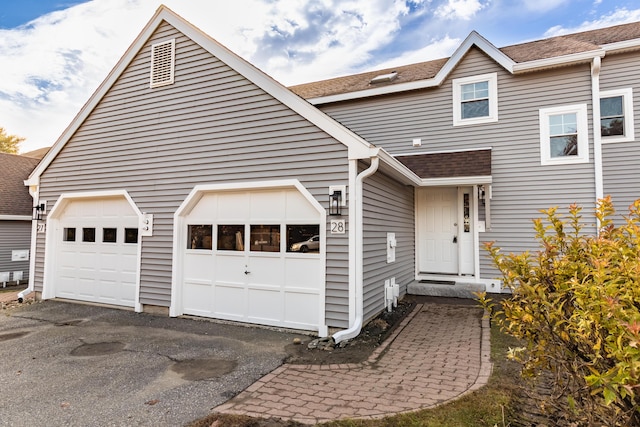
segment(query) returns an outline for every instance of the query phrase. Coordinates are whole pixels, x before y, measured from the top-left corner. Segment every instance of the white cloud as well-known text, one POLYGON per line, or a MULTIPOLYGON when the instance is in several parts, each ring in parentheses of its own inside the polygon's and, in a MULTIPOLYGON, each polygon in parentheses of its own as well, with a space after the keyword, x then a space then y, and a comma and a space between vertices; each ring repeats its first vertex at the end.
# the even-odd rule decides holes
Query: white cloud
POLYGON ((371 70, 390 68, 401 65, 418 63, 438 59, 450 57, 463 40, 456 38, 451 38, 447 36, 441 39, 432 41, 427 45, 420 49, 414 51, 410 51, 393 58, 377 64, 371 70))
POLYGON ((552 37, 572 33, 585 31, 633 22, 640 21, 640 9, 629 10, 625 8, 617 9, 612 12, 597 19, 582 22, 579 26, 572 27, 554 26, 545 32, 545 37, 552 37))
POLYGON ((483 4, 478 0, 448 0, 446 4, 443 4, 438 7, 435 12, 436 16, 447 19, 456 19, 469 20, 478 12, 484 8, 487 4, 483 4))

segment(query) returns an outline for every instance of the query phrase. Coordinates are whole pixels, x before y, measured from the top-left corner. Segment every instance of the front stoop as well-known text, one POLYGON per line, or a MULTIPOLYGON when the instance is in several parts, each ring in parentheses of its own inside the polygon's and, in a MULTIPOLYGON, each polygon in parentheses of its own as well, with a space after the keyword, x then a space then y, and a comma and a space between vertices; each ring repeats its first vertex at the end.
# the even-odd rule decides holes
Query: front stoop
POLYGON ((419 281, 414 281, 407 286, 407 293, 411 295, 463 298, 470 299, 477 299, 476 292, 484 292, 486 289, 485 285, 480 283, 470 283, 458 282, 454 284, 422 283, 419 281))

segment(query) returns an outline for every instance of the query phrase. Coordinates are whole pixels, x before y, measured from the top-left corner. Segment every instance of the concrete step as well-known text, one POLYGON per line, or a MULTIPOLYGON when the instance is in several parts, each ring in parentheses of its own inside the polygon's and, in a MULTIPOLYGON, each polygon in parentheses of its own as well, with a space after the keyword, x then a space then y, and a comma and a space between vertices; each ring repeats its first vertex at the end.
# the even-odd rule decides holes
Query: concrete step
POLYGON ((407 293, 411 295, 464 298, 475 299, 478 297, 473 293, 478 292, 482 292, 486 290, 485 284, 475 283, 467 283, 461 282, 448 284, 423 282, 419 281, 414 281, 407 286, 407 293))

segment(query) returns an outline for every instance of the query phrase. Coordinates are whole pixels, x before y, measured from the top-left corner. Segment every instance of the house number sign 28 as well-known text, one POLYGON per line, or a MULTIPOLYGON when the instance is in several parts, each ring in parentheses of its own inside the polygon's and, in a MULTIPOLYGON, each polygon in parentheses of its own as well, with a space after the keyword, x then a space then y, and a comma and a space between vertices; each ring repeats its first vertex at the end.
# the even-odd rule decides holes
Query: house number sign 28
POLYGON ((330 222, 330 233, 333 234, 345 234, 346 228, 344 219, 332 219, 330 222))

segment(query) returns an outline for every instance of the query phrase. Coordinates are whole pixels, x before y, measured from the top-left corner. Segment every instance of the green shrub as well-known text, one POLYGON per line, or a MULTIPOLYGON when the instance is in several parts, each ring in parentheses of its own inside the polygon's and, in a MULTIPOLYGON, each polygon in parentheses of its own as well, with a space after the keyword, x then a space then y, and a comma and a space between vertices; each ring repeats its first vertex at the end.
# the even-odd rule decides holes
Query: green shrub
POLYGON ((524 376, 535 376, 551 371, 555 379, 553 397, 565 420, 585 425, 640 425, 640 199, 632 205, 623 225, 615 226, 612 219, 614 212, 611 198, 599 200, 596 210, 599 234, 592 236, 582 232, 581 207, 571 205, 567 215, 561 216, 554 207, 543 212, 547 218, 534 220, 536 238, 541 246, 539 252, 503 255, 492 242, 485 245, 496 267, 501 271, 504 284, 513 294, 496 305, 483 294, 480 298, 481 303, 491 311, 492 319, 507 333, 521 340, 523 347, 510 349, 508 357, 521 362, 524 376))

